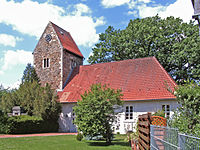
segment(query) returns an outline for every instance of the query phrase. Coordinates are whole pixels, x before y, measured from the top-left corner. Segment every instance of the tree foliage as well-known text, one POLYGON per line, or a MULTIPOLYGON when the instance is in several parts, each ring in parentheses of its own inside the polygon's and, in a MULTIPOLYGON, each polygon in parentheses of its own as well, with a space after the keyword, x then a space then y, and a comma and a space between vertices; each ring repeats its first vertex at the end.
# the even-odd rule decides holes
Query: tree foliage
POLYGON ((6 89, 4 89, 4 88, 1 84, 0 87, 0 104, 3 96, 4 95, 9 91, 6 89))
POLYGON ((32 116, 32 115, 41 117, 44 119, 58 119, 58 114, 60 113, 61 109, 60 105, 57 102, 57 96, 56 96, 54 91, 52 90, 48 84, 44 87, 41 87, 39 83, 36 81, 31 82, 26 82, 20 85, 19 89, 9 92, 3 96, 1 106, 3 112, 11 112, 13 106, 20 106, 23 108, 24 112, 28 113, 28 115, 32 116))
POLYGON ((26 82, 30 82, 37 81, 39 82, 39 79, 33 66, 29 63, 28 63, 25 70, 24 71, 22 79, 22 83, 26 82))
POLYGON ((110 26, 106 29, 105 33, 100 33, 99 38, 100 42, 96 44, 93 50, 93 54, 89 58, 89 63, 96 63, 116 61, 128 59, 140 58, 144 57, 155 56, 168 73, 170 73, 177 82, 180 82, 188 79, 193 80, 191 79, 199 80, 200 74, 200 39, 198 33, 198 26, 192 22, 188 23, 184 23, 180 18, 169 17, 165 19, 162 19, 158 16, 141 19, 130 20, 128 26, 123 30, 117 30, 110 26))
POLYGON ((3 95, 0 90, 0 109, 2 112, 0 110, 0 122, 4 122, 0 124, 0 132, 5 133, 27 133, 27 132, 31 133, 39 128, 38 132, 42 131, 43 132, 55 132, 58 128, 58 118, 61 111, 61 105, 57 101, 57 96, 55 91, 51 89, 51 88, 47 83, 45 87, 43 87, 39 84, 39 80, 36 73, 34 68, 29 63, 25 70, 22 78, 22 82, 18 89, 11 90, 7 90, 3 95), (11 113, 14 106, 20 106, 23 114, 27 112, 28 116, 19 116, 17 121, 16 117, 11 117, 7 120, 7 113, 11 113), (23 125, 28 125, 26 124, 36 126, 32 128, 24 129, 23 125), (40 119, 38 120, 34 120, 35 117, 40 119), (23 120, 23 118, 28 118, 28 120, 23 120))
POLYGON ((101 84, 94 84, 89 91, 84 93, 81 97, 82 98, 73 109, 76 115, 75 121, 74 122, 78 127, 79 132, 82 132, 84 136, 89 136, 93 137, 98 135, 102 135, 106 140, 109 144, 111 142, 112 134, 112 132, 111 127, 114 120, 114 110, 113 105, 121 105, 123 101, 119 100, 122 95, 120 90, 117 90, 111 89, 105 86, 101 86, 101 84))
POLYGON ((181 132, 195 135, 199 136, 200 134, 200 86, 197 84, 193 82, 180 86, 176 89, 175 94, 180 105, 180 106, 178 109, 178 111, 176 111, 170 123, 171 126, 174 127, 178 128, 181 132))

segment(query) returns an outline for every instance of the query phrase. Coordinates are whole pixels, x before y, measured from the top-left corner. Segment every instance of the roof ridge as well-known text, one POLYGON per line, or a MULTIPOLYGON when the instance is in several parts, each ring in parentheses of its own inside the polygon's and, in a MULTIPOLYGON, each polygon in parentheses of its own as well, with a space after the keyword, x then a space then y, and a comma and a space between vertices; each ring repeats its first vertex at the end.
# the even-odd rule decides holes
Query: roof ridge
POLYGON ((87 66, 100 65, 104 64, 117 63, 123 62, 132 61, 140 60, 143 59, 141 60, 150 59, 154 57, 155 56, 150 56, 152 57, 145 57, 141 58, 129 59, 122 60, 110 62, 104 62, 93 64, 81 65, 83 66, 87 66))
POLYGON ((50 23, 63 30, 68 33, 70 33, 56 24, 50 21, 49 20, 50 23))

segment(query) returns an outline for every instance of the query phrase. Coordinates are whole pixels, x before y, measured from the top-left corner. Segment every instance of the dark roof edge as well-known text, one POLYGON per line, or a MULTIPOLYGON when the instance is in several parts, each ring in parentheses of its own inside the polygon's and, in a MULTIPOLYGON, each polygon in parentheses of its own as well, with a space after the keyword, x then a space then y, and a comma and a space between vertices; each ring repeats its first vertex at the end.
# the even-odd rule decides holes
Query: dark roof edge
POLYGON ((72 52, 71 51, 64 48, 62 49, 65 50, 69 53, 74 55, 80 58, 84 59, 84 56, 81 56, 72 52))
MULTIPOLYGON (((121 101, 129 102, 133 102, 146 101, 156 101, 163 100, 161 101, 167 100, 171 100, 176 101, 176 98, 166 98, 164 99, 151 99, 137 100, 123 100, 121 101)), ((69 103, 78 103, 76 102, 58 102, 62 104, 69 103)))
POLYGON ((162 70, 167 76, 169 79, 174 85, 176 88, 177 85, 175 81, 171 76, 170 74, 169 76, 169 74, 159 62, 156 58, 156 57, 153 56, 153 58, 162 70))
POLYGON ((164 100, 162 101, 167 100, 176 100, 176 98, 164 98, 162 99, 150 99, 136 100, 123 100, 121 101, 130 102, 128 101, 132 102, 137 101, 135 102, 144 101, 155 101, 164 100))

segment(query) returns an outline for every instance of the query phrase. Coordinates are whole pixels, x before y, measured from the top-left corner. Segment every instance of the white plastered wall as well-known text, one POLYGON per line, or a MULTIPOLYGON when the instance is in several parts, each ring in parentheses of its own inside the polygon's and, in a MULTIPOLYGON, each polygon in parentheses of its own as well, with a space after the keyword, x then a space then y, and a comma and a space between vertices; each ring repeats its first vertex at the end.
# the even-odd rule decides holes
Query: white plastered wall
POLYGON ((150 100, 146 101, 125 101, 123 106, 122 108, 122 112, 117 114, 117 116, 116 120, 113 125, 114 134, 115 133, 119 132, 121 134, 126 134, 127 131, 135 131, 135 127, 138 119, 138 116, 142 114, 147 114, 145 113, 149 112, 153 113, 159 110, 162 110, 162 105, 170 105, 170 118, 173 114, 173 110, 175 110, 178 106, 177 101, 173 100, 150 100), (133 106, 133 119, 125 119, 125 116, 126 106, 133 106))
MULTIPOLYGON (((118 133, 123 134, 127 134, 125 133, 129 130, 133 130, 134 131, 138 118, 138 116, 142 114, 147 114, 145 113, 149 112, 153 113, 159 110, 162 110, 162 105, 170 105, 170 116, 172 116, 173 112, 178 106, 177 101, 173 100, 148 100, 144 101, 125 101, 124 104, 121 109, 121 113, 118 113, 116 116, 116 120, 113 124, 113 127, 114 133, 120 132, 118 133), (126 106, 133 106, 133 119, 127 119, 126 121, 125 116, 126 106)), ((60 115, 59 122, 59 131, 62 132, 77 132, 77 128, 76 127, 73 123, 73 120, 75 116, 73 114, 73 109, 71 108, 77 104, 75 103, 66 103, 62 104, 62 111, 60 115)))
POLYGON ((77 105, 75 104, 77 103, 63 103, 62 106, 62 111, 59 118, 59 132, 77 132, 77 128, 76 127, 73 123, 73 120, 75 116, 73 113, 73 106, 77 105))

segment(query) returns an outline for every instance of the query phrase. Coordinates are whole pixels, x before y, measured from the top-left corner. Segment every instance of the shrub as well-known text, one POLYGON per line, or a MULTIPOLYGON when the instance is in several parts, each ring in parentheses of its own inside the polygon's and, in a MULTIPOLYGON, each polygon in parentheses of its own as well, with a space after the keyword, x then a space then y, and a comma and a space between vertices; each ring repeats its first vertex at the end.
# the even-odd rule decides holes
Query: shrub
POLYGON ((54 121, 48 120, 44 120, 40 117, 32 116, 12 116, 14 117, 9 117, 4 128, 5 128, 3 133, 12 134, 21 134, 34 133, 51 132, 57 132, 58 130, 58 123, 54 121))
POLYGON ((77 140, 80 141, 83 139, 83 135, 80 133, 78 133, 76 137, 77 140))
POLYGON ((76 106, 73 109, 76 115, 75 121, 74 122, 78 127, 78 131, 82 132, 85 137, 87 135, 93 137, 99 135, 103 136, 108 144, 111 144, 112 136, 113 136, 111 128, 115 118, 114 116, 115 114, 113 106, 116 105, 122 105, 123 102, 120 99, 122 95, 120 92, 122 91, 109 88, 105 85, 103 86, 100 84, 93 84, 90 89, 90 90, 86 91, 83 95, 81 95, 82 100, 78 102, 76 106))
POLYGON ((7 124, 8 116, 3 113, 0 111, 0 133, 6 133, 8 129, 7 124))
POLYGON ((170 120, 169 125, 174 128, 178 128, 180 132, 187 134, 192 134, 196 136, 199 136, 200 134, 200 88, 199 83, 193 82, 189 83, 187 81, 185 85, 179 85, 174 93, 176 97, 179 104, 178 110, 176 111, 175 112, 172 119, 170 120))
POLYGON ((163 110, 159 110, 152 115, 153 116, 160 116, 165 118, 165 112, 163 110))

